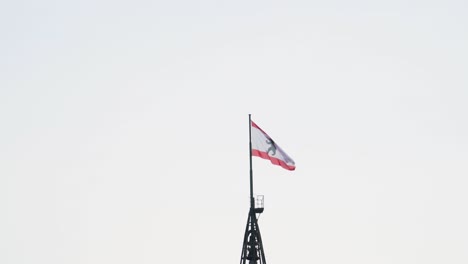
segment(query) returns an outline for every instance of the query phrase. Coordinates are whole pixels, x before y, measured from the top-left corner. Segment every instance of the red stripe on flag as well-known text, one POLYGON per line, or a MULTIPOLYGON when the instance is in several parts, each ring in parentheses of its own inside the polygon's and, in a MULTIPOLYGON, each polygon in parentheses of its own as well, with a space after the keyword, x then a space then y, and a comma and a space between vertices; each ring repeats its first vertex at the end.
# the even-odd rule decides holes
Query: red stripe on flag
POLYGON ((265 135, 269 138, 270 138, 267 133, 260 128, 257 124, 252 121, 251 120, 252 127, 257 128, 259 130, 265 135))
POLYGON ((272 164, 281 166, 282 167, 285 169, 293 171, 296 167, 293 165, 289 165, 282 160, 279 159, 274 157, 269 156, 266 152, 261 151, 254 149, 252 149, 252 155, 255 156, 268 160, 270 160, 272 164))

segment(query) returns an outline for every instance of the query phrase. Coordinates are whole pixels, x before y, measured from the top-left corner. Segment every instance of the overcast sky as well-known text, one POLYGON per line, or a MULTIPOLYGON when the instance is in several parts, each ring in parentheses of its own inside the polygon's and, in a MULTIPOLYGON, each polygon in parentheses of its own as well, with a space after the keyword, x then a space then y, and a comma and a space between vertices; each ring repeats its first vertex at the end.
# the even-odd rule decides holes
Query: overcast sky
POLYGON ((296 161, 297 169, 292 173, 254 156, 254 193, 265 195, 265 212, 259 217, 267 263, 371 264, 468 263, 468 167, 468 29, 468 1, 214 1, 104 0, 62 1, 1 1, 0 6, 0 264, 239 263, 249 204, 248 114, 296 161))

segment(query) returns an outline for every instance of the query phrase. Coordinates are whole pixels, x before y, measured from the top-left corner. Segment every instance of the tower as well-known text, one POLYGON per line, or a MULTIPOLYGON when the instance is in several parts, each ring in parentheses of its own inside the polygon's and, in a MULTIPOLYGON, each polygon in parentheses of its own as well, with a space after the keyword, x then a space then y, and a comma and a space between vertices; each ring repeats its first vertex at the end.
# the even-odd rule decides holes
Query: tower
POLYGON ((264 201, 263 196, 258 196, 254 199, 253 192, 253 182, 252 155, 269 160, 272 164, 280 166, 285 169, 290 170, 295 170, 295 163, 275 142, 275 141, 256 124, 251 120, 251 116, 249 113, 249 148, 250 170, 250 208, 247 221, 242 248, 240 264, 266 264, 265 253, 258 223, 258 219, 260 215, 265 210, 263 205, 264 201), (252 137, 254 140, 253 145, 252 143, 252 137), (254 132, 253 137, 252 136, 252 132, 254 132))
POLYGON ((255 200, 251 197, 251 207, 249 211, 247 223, 245 231, 240 262, 240 264, 266 264, 265 255, 262 240, 258 223, 258 217, 264 210, 263 201, 263 196, 258 196, 255 200))

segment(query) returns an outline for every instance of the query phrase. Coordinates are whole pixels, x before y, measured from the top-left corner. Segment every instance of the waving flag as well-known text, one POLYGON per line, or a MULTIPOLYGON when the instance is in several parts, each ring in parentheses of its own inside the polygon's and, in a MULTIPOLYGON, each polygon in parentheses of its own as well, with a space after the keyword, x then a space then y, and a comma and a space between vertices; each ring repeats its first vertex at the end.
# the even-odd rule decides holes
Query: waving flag
POLYGON ((251 134, 252 152, 252 156, 257 156, 264 159, 270 160, 272 164, 280 166, 288 170, 295 170, 295 163, 274 141, 270 136, 261 129, 258 125, 251 121, 251 134))

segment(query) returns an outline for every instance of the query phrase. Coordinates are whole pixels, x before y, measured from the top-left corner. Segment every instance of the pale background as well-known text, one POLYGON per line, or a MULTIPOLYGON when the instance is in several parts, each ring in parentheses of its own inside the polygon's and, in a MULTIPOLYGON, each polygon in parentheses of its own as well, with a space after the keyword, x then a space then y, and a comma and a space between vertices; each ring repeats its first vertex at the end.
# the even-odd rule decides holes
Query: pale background
POLYGON ((265 213, 259 218, 268 263, 373 264, 409 264, 468 263, 468 162, 468 1, 177 1, 57 1, 1 1, 0 6, 0 264, 238 263, 248 210, 248 113, 296 161, 297 170, 293 173, 254 157, 255 193, 265 195, 265 213))

